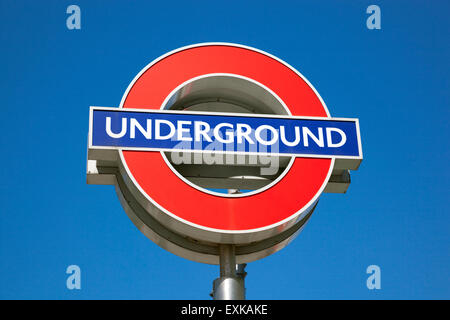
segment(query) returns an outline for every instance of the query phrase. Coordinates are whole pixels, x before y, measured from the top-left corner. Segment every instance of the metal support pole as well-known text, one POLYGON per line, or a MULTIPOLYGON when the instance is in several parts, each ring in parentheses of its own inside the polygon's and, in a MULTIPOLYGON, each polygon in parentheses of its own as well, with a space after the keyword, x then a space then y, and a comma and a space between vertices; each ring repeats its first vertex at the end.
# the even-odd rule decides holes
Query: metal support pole
POLYGON ((244 280, 246 273, 244 270, 245 264, 236 265, 235 253, 235 249, 234 245, 228 244, 220 245, 219 249, 220 253, 220 277, 214 280, 213 287, 212 296, 214 300, 245 300, 245 287, 244 280))

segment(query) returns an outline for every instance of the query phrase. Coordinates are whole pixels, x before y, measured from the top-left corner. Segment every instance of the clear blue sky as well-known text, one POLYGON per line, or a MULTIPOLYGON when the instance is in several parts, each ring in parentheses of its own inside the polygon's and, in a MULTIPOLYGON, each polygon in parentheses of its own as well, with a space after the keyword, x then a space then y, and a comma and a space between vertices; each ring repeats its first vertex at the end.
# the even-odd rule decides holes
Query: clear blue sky
POLYGON ((364 156, 360 170, 352 174, 352 183, 347 194, 325 194, 304 231, 284 250, 247 266, 247 299, 450 299, 449 132, 450 6, 448 1, 101 1, 2 1, 0 7, 1 166, 0 173, 0 299, 209 299, 213 279, 218 276, 218 267, 184 260, 158 247, 137 230, 121 208, 113 187, 87 185, 85 176, 89 105, 117 106, 131 79, 149 62, 170 50, 194 43, 216 41, 244 44, 272 53, 295 67, 314 85, 335 117, 356 117, 360 119, 364 156), (72 264, 80 265, 82 290, 67 290, 65 269, 72 264), (365 9, 373 3, 381 7, 381 30, 367 30, 365 9), (72 3, 81 7, 81 30, 67 30, 66 9, 72 3), (368 290, 366 268, 373 263, 381 268, 381 290, 368 290))

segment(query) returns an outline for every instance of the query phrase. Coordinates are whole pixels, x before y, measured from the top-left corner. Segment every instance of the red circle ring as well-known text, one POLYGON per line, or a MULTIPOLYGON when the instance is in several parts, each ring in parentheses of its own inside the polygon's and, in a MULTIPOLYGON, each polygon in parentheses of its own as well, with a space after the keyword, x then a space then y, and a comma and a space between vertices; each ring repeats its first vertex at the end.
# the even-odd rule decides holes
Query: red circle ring
MULTIPOLYGON (((247 197, 232 198, 222 197, 200 191, 180 179, 166 163, 161 153, 152 151, 124 151, 119 151, 122 173, 129 188, 136 196, 147 212, 167 227, 195 239, 223 243, 245 243, 262 240, 280 233, 289 228, 307 215, 315 204, 327 183, 334 165, 334 159, 302 158, 295 158, 287 174, 270 188, 247 197)), ((310 83, 295 69, 281 60, 260 50, 245 46, 227 43, 203 43, 180 48, 163 55, 145 67, 130 84, 122 99, 120 107, 125 108, 159 109, 168 95, 179 85, 193 78, 208 74, 219 73, 235 74, 255 80, 272 90, 288 107, 291 115, 318 117, 330 117, 328 109, 320 96, 310 83)))

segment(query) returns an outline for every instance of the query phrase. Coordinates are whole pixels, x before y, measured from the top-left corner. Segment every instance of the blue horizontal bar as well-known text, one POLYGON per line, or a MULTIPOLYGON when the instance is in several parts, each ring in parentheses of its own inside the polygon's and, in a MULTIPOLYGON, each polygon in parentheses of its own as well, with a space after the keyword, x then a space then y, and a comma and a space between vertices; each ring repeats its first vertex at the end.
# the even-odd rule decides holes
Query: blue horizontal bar
POLYGON ((284 116, 280 117, 227 114, 188 113, 165 111, 127 111, 127 109, 109 109, 92 107, 91 148, 98 147, 102 148, 144 150, 155 150, 172 151, 179 150, 209 152, 217 151, 233 153, 257 153, 287 155, 329 157, 361 157, 359 129, 356 119, 323 118, 317 119, 284 116))

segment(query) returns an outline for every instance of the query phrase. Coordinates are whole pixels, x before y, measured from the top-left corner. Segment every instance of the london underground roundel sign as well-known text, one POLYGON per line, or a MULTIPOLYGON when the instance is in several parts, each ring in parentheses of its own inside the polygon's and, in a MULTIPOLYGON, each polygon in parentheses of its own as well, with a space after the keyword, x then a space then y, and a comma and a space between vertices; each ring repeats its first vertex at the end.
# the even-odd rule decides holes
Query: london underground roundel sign
POLYGON ((250 47, 225 43, 206 43, 181 48, 168 53, 150 63, 133 80, 124 94, 119 107, 91 107, 90 114, 88 157, 88 184, 114 184, 126 212, 142 232, 165 249, 184 257, 201 262, 218 263, 218 244, 235 243, 238 263, 261 258, 282 248, 298 233, 311 214, 323 192, 345 192, 350 182, 348 171, 357 169, 362 159, 362 153, 358 119, 332 118, 323 100, 309 82, 295 69, 272 55, 250 47))

